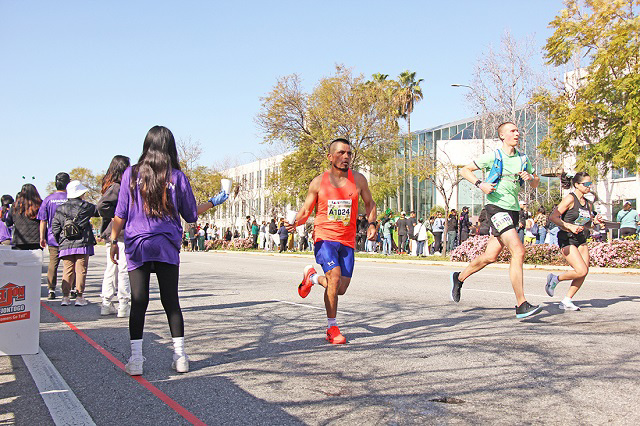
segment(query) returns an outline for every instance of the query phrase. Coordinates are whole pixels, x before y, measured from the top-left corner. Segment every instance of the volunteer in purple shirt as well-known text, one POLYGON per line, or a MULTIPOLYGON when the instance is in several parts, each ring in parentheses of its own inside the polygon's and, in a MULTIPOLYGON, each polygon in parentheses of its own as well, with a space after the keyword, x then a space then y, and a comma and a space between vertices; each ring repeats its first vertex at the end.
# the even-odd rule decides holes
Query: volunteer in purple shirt
POLYGON ((5 222, 7 218, 12 204, 13 204, 14 200, 11 195, 6 194, 1 197, 1 201, 2 205, 0 216, 0 244, 5 245, 10 245, 11 241, 11 229, 7 226, 5 222))
POLYGON ((179 258, 182 236, 181 216, 188 223, 195 223, 198 215, 223 202, 229 197, 223 190, 204 204, 197 205, 189 181, 180 169, 174 136, 168 128, 155 126, 147 133, 143 146, 143 151, 137 164, 127 169, 123 175, 112 228, 110 253, 112 261, 116 264, 119 256, 118 238, 124 228, 124 242, 131 289, 131 306, 129 324, 132 354, 124 370, 131 375, 141 375, 143 371, 142 340, 145 315, 149 300, 149 284, 151 272, 155 272, 159 285, 161 301, 167 316, 173 341, 174 349, 172 368, 181 373, 187 372, 190 366, 184 348, 184 324, 178 296, 179 258))
MULTIPOLYGON (((64 172, 60 172, 55 177, 55 183, 56 191, 45 198, 38 212, 37 219, 40 220, 40 245, 43 249, 48 245, 49 257, 49 263, 47 275, 49 294, 48 300, 55 299, 55 290, 57 283, 57 271, 59 263, 59 250, 58 245, 52 233, 52 225, 56 210, 61 205, 67 202, 67 195, 66 188, 70 181, 70 175, 64 172)), ((71 298, 75 298, 75 291, 72 291, 71 298)), ((73 289, 73 282, 71 284, 73 289)))

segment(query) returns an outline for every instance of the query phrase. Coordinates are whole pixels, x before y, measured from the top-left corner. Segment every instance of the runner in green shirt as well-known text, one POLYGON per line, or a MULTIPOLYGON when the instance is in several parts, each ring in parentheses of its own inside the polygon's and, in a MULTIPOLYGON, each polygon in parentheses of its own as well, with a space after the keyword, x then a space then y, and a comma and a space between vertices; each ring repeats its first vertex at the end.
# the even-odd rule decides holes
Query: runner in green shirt
POLYGON ((517 233, 517 227, 519 219, 519 209, 518 194, 521 188, 520 178, 535 188, 539 183, 539 178, 535 173, 529 160, 518 152, 519 132, 515 123, 507 122, 498 126, 498 134, 503 143, 500 149, 503 164, 501 179, 496 183, 483 182, 475 176, 473 172, 481 169, 489 171, 492 167, 496 156, 496 152, 485 153, 469 164, 461 169, 461 176, 487 194, 488 203, 486 209, 491 228, 491 235, 484 254, 477 257, 462 271, 451 273, 451 299, 455 302, 459 302, 463 282, 470 276, 492 263, 496 262, 501 251, 506 247, 512 253, 509 272, 511 282, 517 301, 516 318, 524 318, 540 312, 542 308, 529 304, 526 300, 523 287, 523 266, 525 249, 517 233))

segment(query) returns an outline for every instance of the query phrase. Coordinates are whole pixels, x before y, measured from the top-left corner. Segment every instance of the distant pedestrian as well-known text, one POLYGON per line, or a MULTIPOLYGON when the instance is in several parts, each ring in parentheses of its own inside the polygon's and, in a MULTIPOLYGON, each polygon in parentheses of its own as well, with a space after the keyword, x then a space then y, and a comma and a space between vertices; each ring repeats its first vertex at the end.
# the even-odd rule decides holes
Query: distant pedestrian
POLYGON ((57 208, 52 225, 52 231, 59 247, 59 256, 63 264, 62 292, 63 294, 61 306, 66 306, 70 304, 70 292, 74 281, 76 295, 75 306, 84 306, 88 303, 84 295, 89 258, 94 254, 94 246, 96 242, 90 219, 98 216, 96 206, 81 199, 89 189, 77 180, 72 180, 67 187, 67 202, 57 208))
MULTIPOLYGON (((57 283, 57 271, 59 264, 59 253, 58 244, 55 239, 52 232, 52 224, 55 213, 58 207, 67 202, 67 197, 66 188, 71 179, 69 175, 65 172, 60 172, 55 177, 55 186, 56 190, 45 198, 38 212, 38 218, 40 221, 40 244, 42 248, 48 247, 49 257, 49 262, 47 275, 47 279, 49 295, 50 300, 55 299, 55 290, 57 283)), ((71 290, 71 298, 75 298, 75 290, 71 290)))
POLYGON ((1 199, 2 206, 0 216, 0 244, 5 245, 10 245, 11 241, 11 228, 6 225, 6 220, 10 210, 11 206, 14 202, 12 195, 4 194, 1 199))
POLYGON ((15 202, 11 208, 5 220, 5 224, 9 227, 13 226, 13 235, 11 243, 14 249, 23 250, 30 250, 43 249, 40 245, 40 223, 37 217, 39 209, 42 204, 42 200, 35 186, 31 184, 24 184, 16 197, 15 202))
POLYGON ((546 239, 548 218, 544 207, 540 206, 537 211, 537 213, 533 219, 535 225, 532 233, 536 236, 536 244, 544 244, 546 239))
POLYGON ((280 227, 278 231, 279 241, 280 241, 279 248, 279 252, 281 253, 287 250, 288 240, 289 235, 288 231, 285 226, 284 220, 283 219, 280 223, 280 227))
POLYGON ((623 205, 623 209, 619 211, 616 217, 616 221, 620 223, 620 232, 619 234, 621 238, 630 237, 635 237, 637 232, 637 228, 640 223, 640 219, 637 211, 633 209, 630 201, 625 201, 623 205))
POLYGON ((252 246, 253 250, 258 248, 258 246, 259 226, 255 220, 253 220, 252 223, 251 228, 252 246))
POLYGON ((432 227, 433 231, 432 231, 435 239, 434 246, 434 253, 441 254, 442 250, 443 235, 445 227, 445 219, 441 216, 443 216, 441 212, 437 210, 432 227))
POLYGON ((407 242, 408 236, 408 228, 406 214, 403 210, 401 213, 401 217, 396 221, 395 225, 397 230, 398 240, 398 254, 404 254, 406 249, 405 246, 407 242))
POLYGON ((123 173, 130 165, 130 157, 115 155, 112 160, 102 181, 102 195, 98 202, 96 207, 102 219, 102 224, 99 235, 106 241, 107 251, 107 260, 103 278, 101 295, 102 301, 100 315, 116 314, 121 318, 128 317, 130 312, 130 302, 131 292, 126 260, 124 241, 121 236, 118 244, 120 263, 116 264, 110 261, 110 251, 111 245, 110 238, 120 189, 120 185, 123 173), (118 307, 113 303, 114 296, 118 299, 118 307))
POLYGON ((446 249, 448 253, 454 250, 457 244, 458 224, 458 219, 456 210, 452 209, 448 216, 447 223, 447 234, 446 249))

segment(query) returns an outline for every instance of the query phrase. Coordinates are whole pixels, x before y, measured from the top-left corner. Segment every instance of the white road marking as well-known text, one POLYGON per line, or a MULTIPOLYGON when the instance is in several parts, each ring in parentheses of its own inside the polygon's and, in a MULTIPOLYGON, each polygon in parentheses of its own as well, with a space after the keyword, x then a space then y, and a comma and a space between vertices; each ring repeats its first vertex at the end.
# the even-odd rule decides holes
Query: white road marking
MULTIPOLYGON (((324 312, 325 308, 324 307, 320 307, 292 302, 274 299, 273 301, 287 304, 299 306, 314 309, 323 310, 324 312)), ((341 311, 341 310, 337 312, 340 314, 351 315, 355 315, 355 313, 348 312, 346 311, 341 311)))
POLYGON ((52 363, 41 348, 39 348, 39 354, 21 356, 26 365, 51 415, 52 419, 57 426, 64 425, 95 425, 91 417, 52 363))

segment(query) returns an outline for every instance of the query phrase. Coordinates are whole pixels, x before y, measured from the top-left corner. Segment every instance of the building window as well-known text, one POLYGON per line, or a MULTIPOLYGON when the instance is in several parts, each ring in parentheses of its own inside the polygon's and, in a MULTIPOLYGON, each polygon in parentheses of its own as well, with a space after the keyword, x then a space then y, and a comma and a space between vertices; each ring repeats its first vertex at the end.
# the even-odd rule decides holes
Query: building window
POLYGON ((630 171, 626 168, 621 168, 619 169, 612 169, 612 179, 617 179, 632 178, 636 176, 636 174, 630 171))
POLYGON ((256 172, 256 188, 261 188, 261 180, 262 174, 260 170, 256 172))

